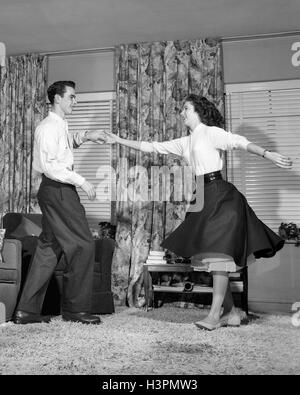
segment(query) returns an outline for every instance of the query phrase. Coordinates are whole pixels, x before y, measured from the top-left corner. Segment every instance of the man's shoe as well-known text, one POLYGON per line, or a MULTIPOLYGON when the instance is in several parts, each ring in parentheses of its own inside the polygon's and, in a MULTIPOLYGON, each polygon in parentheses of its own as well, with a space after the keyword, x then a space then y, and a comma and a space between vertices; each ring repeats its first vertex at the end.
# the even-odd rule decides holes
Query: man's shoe
POLYGON ((49 316, 43 316, 38 314, 25 312, 26 311, 17 310, 13 318, 13 322, 16 324, 21 324, 40 323, 49 323, 51 317, 49 316))
POLYGON ((62 314, 62 316, 63 320, 67 321, 78 322, 85 324, 100 324, 101 322, 100 318, 98 316, 92 315, 86 312, 79 312, 77 313, 64 311, 62 314))

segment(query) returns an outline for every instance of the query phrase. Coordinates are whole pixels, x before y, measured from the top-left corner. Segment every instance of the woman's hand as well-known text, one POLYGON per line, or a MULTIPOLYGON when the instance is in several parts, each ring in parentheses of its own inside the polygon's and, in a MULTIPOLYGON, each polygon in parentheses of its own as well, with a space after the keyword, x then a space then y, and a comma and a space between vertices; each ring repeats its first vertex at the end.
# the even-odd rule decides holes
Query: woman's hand
POLYGON ((292 160, 288 157, 282 155, 276 152, 267 151, 265 155, 265 158, 273 162, 276 166, 287 169, 291 169, 293 165, 293 164, 292 160))
POLYGON ((104 143, 108 144, 112 144, 117 143, 118 136, 110 132, 106 131, 105 132, 105 137, 104 135, 105 140, 104 143))

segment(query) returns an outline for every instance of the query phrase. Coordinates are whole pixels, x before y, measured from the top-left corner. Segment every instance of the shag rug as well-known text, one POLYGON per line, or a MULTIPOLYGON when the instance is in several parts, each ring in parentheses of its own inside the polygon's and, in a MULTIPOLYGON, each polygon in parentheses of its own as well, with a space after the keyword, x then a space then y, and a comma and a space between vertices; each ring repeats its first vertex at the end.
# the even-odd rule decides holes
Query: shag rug
POLYGON ((163 305, 163 307, 148 311, 135 308, 117 308, 117 313, 102 316, 103 324, 96 326, 65 322, 58 316, 54 317, 50 324, 16 325, 10 322, 0 325, 0 374, 7 375, 188 375, 216 374, 221 375, 296 375, 300 374, 300 327, 292 326, 291 316, 259 315, 250 315, 239 328, 223 328, 210 332, 198 329, 193 323, 204 317, 206 313, 205 309, 190 308, 186 309, 163 305))

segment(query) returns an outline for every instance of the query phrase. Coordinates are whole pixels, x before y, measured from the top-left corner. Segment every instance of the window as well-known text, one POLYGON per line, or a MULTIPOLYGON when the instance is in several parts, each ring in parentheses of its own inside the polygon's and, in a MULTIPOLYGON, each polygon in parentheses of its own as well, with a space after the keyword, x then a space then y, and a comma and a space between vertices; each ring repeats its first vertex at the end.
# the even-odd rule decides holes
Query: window
POLYGON ((243 135, 253 142, 267 149, 276 151, 292 158, 294 162, 293 170, 282 169, 274 165, 269 161, 241 150, 232 151, 227 153, 227 177, 246 197, 250 205, 260 219, 276 232, 281 222, 293 222, 300 226, 300 132, 299 128, 300 122, 300 80, 286 81, 246 84, 236 84, 226 86, 226 114, 227 130, 243 135))
MULTIPOLYGON (((88 222, 91 228, 98 228, 98 223, 104 221, 111 221, 111 190, 112 174, 111 170, 112 158, 112 146, 107 144, 102 145, 91 142, 86 142, 77 149, 74 149, 74 163, 75 171, 84 177, 95 186, 97 194, 96 199, 92 201, 88 199, 86 194, 78 187, 78 192, 82 203, 85 208, 88 222)), ((77 104, 73 109, 73 113, 68 118, 69 131, 73 132, 81 130, 93 130, 104 129, 112 131, 114 102, 114 92, 106 92, 104 93, 81 93, 76 95, 77 100, 77 104)))

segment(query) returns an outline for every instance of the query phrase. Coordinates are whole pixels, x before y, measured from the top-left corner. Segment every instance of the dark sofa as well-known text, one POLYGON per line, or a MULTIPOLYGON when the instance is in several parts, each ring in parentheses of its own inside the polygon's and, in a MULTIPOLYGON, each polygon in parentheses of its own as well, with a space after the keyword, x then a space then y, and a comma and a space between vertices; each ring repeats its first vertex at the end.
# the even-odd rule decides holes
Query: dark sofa
MULTIPOLYGON (((103 238, 101 239, 95 239, 95 261, 92 298, 92 309, 91 313, 98 314, 109 314, 114 313, 114 309, 113 296, 111 290, 111 266, 115 243, 112 238, 103 238)), ((19 298, 25 282, 31 258, 34 253, 37 244, 37 240, 41 230, 41 214, 7 213, 3 218, 3 226, 6 230, 5 239, 18 239, 22 244, 22 256, 21 279, 20 289, 18 297, 19 298)), ((48 288, 45 299, 42 312, 43 314, 60 315, 60 296, 62 289, 63 272, 65 267, 64 255, 62 257, 57 266, 48 288)))

